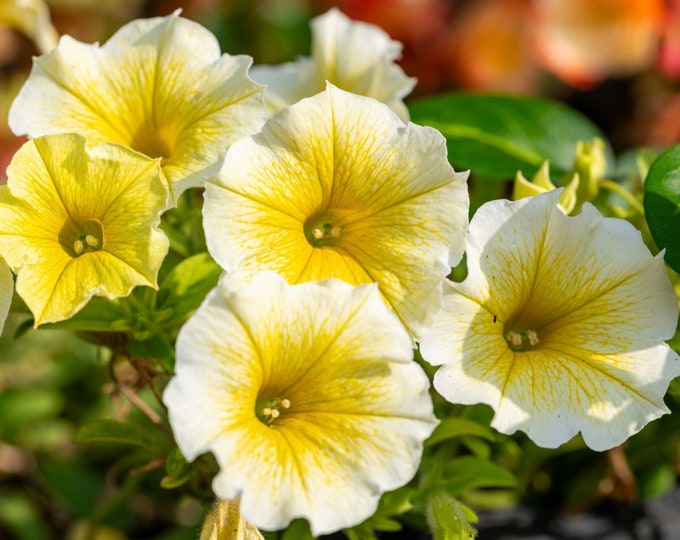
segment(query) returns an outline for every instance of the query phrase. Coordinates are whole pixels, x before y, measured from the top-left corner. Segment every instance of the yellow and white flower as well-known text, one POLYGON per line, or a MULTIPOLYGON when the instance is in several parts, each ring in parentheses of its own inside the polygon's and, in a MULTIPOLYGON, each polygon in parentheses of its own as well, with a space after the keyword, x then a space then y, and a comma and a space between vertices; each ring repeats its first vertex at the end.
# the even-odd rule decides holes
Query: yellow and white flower
POLYGON ((325 89, 326 81, 349 92, 372 97, 387 104, 406 122, 409 118, 409 113, 402 100, 411 92, 416 83, 415 79, 406 76, 403 71, 395 62, 401 55, 402 45, 377 26, 363 22, 353 21, 334 8, 311 21, 312 41, 312 56, 277 66, 260 65, 254 66, 251 73, 255 80, 266 85, 265 100, 271 111, 291 105, 303 98, 311 96, 325 89))
POLYGON ((197 23, 181 18, 177 12, 167 17, 135 20, 121 28, 101 47, 79 42, 69 36, 63 36, 55 50, 35 59, 30 76, 12 105, 9 116, 10 127, 15 134, 33 137, 49 134, 72 132, 84 135, 90 144, 113 142, 128 146, 148 156, 162 158, 162 168, 176 197, 186 188, 201 185, 212 166, 216 165, 232 142, 259 129, 266 115, 262 100, 262 88, 246 75, 253 59, 247 56, 220 55, 219 45, 213 34, 197 23))
POLYGON ((190 460, 207 451, 214 453, 221 470, 212 483, 216 495, 223 500, 239 499, 242 518, 263 530, 283 529, 295 518, 307 518, 315 536, 358 524, 374 513, 381 493, 404 485, 414 476, 419 464, 423 443, 436 425, 428 392, 429 380, 413 357, 410 338, 394 314, 383 303, 375 285, 353 287, 336 279, 290 286, 278 275, 266 271, 238 290, 231 290, 223 279, 179 332, 176 349, 176 374, 167 387, 163 399, 169 409, 169 419, 181 452, 190 460))
POLYGON ((261 270, 274 270, 293 283, 336 277, 353 284, 377 282, 384 297, 414 335, 438 309, 441 301, 441 282, 462 256, 469 204, 465 173, 456 173, 447 161, 445 138, 435 129, 402 123, 390 109, 376 100, 351 94, 329 85, 327 90, 275 114, 257 135, 240 140, 229 149, 217 178, 207 181, 204 208, 204 225, 209 252, 235 282, 245 282, 261 270))
POLYGON ((669 411, 662 400, 671 379, 680 374, 680 358, 663 342, 674 334, 678 313, 677 301, 661 255, 653 257, 643 243, 639 232, 624 220, 603 217, 591 204, 585 204, 581 214, 568 218, 557 205, 561 189, 515 202, 493 201, 481 206, 471 221, 467 242, 468 277, 462 282, 448 285, 442 310, 420 344, 423 357, 433 365, 443 364, 435 375, 434 386, 449 402, 468 404, 483 402, 496 409, 492 426, 504 433, 522 430, 541 447, 557 447, 581 431, 585 444, 598 451, 620 444, 652 420, 669 411))
POLYGON ((16 290, 34 314, 35 325, 67 319, 81 309, 94 294, 112 298, 127 296, 135 285, 156 286, 157 272, 168 250, 168 239, 157 227, 168 200, 168 191, 160 169, 159 160, 149 158, 120 145, 104 143, 87 149, 84 137, 72 133, 37 138, 27 142, 15 155, 8 169, 8 184, 0 187, 0 254, 17 276, 16 290))

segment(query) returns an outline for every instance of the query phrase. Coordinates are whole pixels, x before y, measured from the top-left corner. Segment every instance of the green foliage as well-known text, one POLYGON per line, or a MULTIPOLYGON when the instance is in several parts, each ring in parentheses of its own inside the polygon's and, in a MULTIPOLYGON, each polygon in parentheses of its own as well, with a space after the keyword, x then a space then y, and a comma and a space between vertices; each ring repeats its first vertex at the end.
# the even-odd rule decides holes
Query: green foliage
POLYGON ((144 449, 154 456, 165 456, 171 447, 169 440, 160 431, 129 422, 123 422, 107 419, 98 419, 84 425, 79 429, 74 438, 75 442, 87 444, 98 443, 128 445, 144 449))
POLYGON ((198 307, 210 290, 214 288, 221 273, 220 267, 215 263, 207 252, 202 252, 185 259, 174 267, 162 282, 157 301, 158 309, 167 309, 172 311, 172 320, 181 320, 198 307))
POLYGON ((473 436, 480 437, 488 441, 493 442, 496 438, 491 429, 476 422, 465 418, 451 417, 443 419, 431 435, 425 442, 425 446, 431 446, 455 437, 468 436, 473 436))
POLYGON ((381 498, 375 513, 369 519, 362 523, 345 531, 346 536, 350 540, 376 540, 376 531, 391 532, 402 530, 402 524, 394 518, 414 508, 410 501, 415 492, 413 488, 405 487, 394 491, 384 493, 381 498))
POLYGON ((476 523, 477 519, 474 513, 467 507, 452 497, 444 493, 437 493, 431 497, 426 513, 430 527, 434 536, 434 540, 471 540, 476 538, 476 531, 471 523, 476 523))
POLYGON ((655 242, 660 249, 666 249, 665 259, 676 272, 680 272, 680 146, 676 146, 660 155, 651 165, 645 183, 644 209, 648 225, 655 242))
POLYGON ((552 167, 560 172, 570 171, 574 161, 576 142, 604 137, 599 129, 589 120, 577 112, 561 104, 543 99, 512 96, 452 93, 421 99, 408 103, 413 123, 431 126, 439 130, 446 137, 450 162, 458 169, 471 169, 476 176, 496 180, 512 179, 519 169, 528 177, 533 175, 545 160, 549 160, 552 167))

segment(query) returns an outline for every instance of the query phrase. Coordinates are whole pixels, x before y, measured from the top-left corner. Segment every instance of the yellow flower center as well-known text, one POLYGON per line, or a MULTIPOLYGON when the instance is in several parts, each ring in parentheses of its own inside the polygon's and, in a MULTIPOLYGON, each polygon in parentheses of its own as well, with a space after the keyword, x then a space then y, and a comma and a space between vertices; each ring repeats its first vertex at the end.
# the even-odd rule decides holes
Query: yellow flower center
POLYGON ((176 129, 171 126, 164 126, 158 127, 147 124, 141 126, 132 137, 128 145, 133 149, 153 158, 162 158, 167 159, 172 155, 176 142, 177 136, 176 129))
POLYGON ((510 349, 514 351, 525 351, 534 348, 540 341, 537 332, 534 330, 523 330, 519 331, 512 329, 505 331, 504 337, 510 349))
POLYGON ((75 258, 87 253, 95 252, 103 248, 104 240, 103 228, 98 220, 91 219, 80 222, 78 223, 69 219, 62 229, 59 234, 59 241, 63 248, 71 257, 75 258))
POLYGON ((285 410, 289 409, 291 404, 289 400, 276 397, 277 398, 271 398, 260 401, 256 405, 255 413, 258 419, 266 425, 270 425, 281 416, 282 409, 285 410))
POLYGON ((342 229, 338 219, 329 213, 324 213, 312 217, 306 221, 303 227, 306 238, 310 245, 317 247, 321 247, 327 245, 334 245, 341 235, 342 229))

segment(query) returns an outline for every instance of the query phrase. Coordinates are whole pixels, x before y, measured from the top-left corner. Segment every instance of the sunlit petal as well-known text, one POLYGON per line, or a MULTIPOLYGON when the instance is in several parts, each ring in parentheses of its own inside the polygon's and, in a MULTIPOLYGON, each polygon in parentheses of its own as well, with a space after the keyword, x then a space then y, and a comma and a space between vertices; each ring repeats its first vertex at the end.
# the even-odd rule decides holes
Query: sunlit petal
POLYGON ((95 294, 113 298, 128 295, 135 285, 156 286, 156 275, 168 249, 168 240, 157 227, 162 212, 166 209, 168 194, 158 162, 119 145, 103 144, 87 149, 84 137, 72 134, 39 137, 27 143, 18 151, 8 169, 8 184, 0 188, 0 254, 18 276, 17 291, 34 314, 36 324, 67 319, 75 313, 95 294))
POLYGON ((654 419, 668 411, 662 400, 671 379, 680 374, 680 359, 663 341, 673 336, 678 315, 677 303, 662 257, 652 257, 633 226, 622 220, 605 218, 588 203, 577 217, 568 217, 556 206, 560 190, 514 202, 494 201, 481 207, 471 222, 468 243, 468 277, 461 283, 447 285, 442 310, 420 344, 424 359, 442 367, 435 376, 434 387, 451 402, 471 404, 481 402, 491 405, 496 412, 492 425, 506 434, 522 429, 540 446, 557 447, 581 431, 587 445, 599 451, 618 445, 654 419))
POLYGON ((233 293, 223 280, 181 331, 177 343, 176 374, 164 394, 176 440, 189 460, 206 451, 213 451, 222 470, 212 485, 222 499, 240 498, 242 516, 263 530, 283 529, 293 518, 304 517, 309 521, 314 534, 327 533, 359 523, 374 512, 381 492, 404 485, 416 472, 423 442, 435 426, 425 373, 412 359, 411 341, 394 314, 387 309, 373 285, 353 287, 336 279, 291 286, 274 273, 263 273, 233 293), (267 504, 262 504, 262 493, 267 493, 267 504))
POLYGON ((377 26, 349 19, 335 8, 312 20, 312 56, 278 66, 255 66, 252 71, 254 79, 266 85, 265 98, 271 111, 294 103, 324 90, 327 81, 340 88, 353 93, 371 97, 383 102, 392 108, 402 120, 408 121, 409 115, 402 99, 409 94, 415 85, 415 79, 407 77, 395 62, 401 55, 401 44, 390 39, 389 35, 377 26))
POLYGON ((58 34, 55 28, 51 25, 49 10, 47 4, 41 0, 0 0, 0 24, 7 24, 18 29, 34 41, 36 46, 40 52, 47 52, 56 46, 58 38, 58 34))
POLYGON ((336 277, 353 284, 378 282, 381 293, 414 335, 439 306, 441 281, 461 258, 469 204, 465 180, 468 173, 455 173, 447 161, 445 139, 435 130, 410 124, 405 125, 384 105, 372 99, 350 94, 329 85, 328 90, 275 114, 260 133, 233 144, 216 179, 206 183, 204 221, 208 250, 234 281, 245 282, 264 268, 276 271, 292 283, 336 277))
POLYGON ((123 27, 102 46, 81 43, 66 35, 52 52, 36 58, 29 78, 12 105, 8 120, 14 133, 35 136, 65 132, 75 132, 84 135, 90 144, 113 142, 128 146, 151 157, 162 157, 162 168, 176 196, 188 187, 202 185, 205 175, 218 163, 227 147, 239 137, 255 132, 261 125, 265 116, 260 86, 252 82, 247 75, 252 59, 246 56, 221 55, 217 40, 209 31, 196 23, 179 17, 178 12, 168 17, 136 20, 123 27))

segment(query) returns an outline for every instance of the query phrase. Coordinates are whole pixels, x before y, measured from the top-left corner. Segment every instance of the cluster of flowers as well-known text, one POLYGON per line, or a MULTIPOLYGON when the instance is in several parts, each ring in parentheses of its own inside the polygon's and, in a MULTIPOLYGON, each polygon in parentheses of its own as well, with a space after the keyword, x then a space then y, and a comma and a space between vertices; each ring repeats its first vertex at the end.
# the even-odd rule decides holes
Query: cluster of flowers
POLYGON ((0 187, 0 254, 11 270, 0 268, 0 307, 6 316, 16 273, 16 291, 33 313, 35 325, 69 319, 95 295, 120 299, 138 285, 153 287, 170 243, 158 223, 186 189, 204 188, 203 224, 209 253, 224 271, 219 283, 181 329, 177 338, 175 374, 163 395, 177 444, 189 461, 210 450, 222 468, 212 484, 219 499, 239 501, 242 516, 260 529, 281 530, 294 518, 305 517, 316 535, 358 524, 374 513, 381 493, 406 484, 417 473, 424 441, 436 426, 428 378, 412 354, 417 343, 426 362, 440 366, 433 387, 451 403, 489 403, 496 411, 492 426, 506 434, 521 429, 540 445, 554 448, 580 432, 588 446, 600 450, 616 446, 667 410, 662 400, 670 380, 680 373, 680 360, 664 342, 675 330, 678 306, 662 257, 651 255, 630 223, 603 216, 589 203, 573 218, 558 208, 559 190, 515 201, 488 201, 468 223, 467 173, 454 172, 447 159, 446 141, 438 131, 410 123, 402 99, 414 85, 393 62, 400 48, 381 31, 332 11, 313 22, 315 43, 312 57, 286 66, 250 69, 250 57, 223 55, 213 34, 176 13, 167 17, 132 21, 100 48, 63 36, 55 48, 37 59, 9 114, 12 130, 30 137, 9 165, 7 185, 0 187), (446 278, 466 253, 468 277, 458 284, 446 278))

